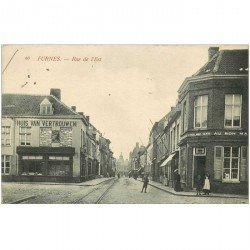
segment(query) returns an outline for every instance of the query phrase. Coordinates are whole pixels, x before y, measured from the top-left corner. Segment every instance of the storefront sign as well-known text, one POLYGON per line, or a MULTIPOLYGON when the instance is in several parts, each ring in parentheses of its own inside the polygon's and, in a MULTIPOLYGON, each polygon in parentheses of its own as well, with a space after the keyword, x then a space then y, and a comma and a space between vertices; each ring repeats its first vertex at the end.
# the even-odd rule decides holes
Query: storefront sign
POLYGON ((247 132, 237 131, 221 131, 209 132, 205 131, 203 132, 192 132, 188 133, 185 135, 181 137, 181 140, 187 137, 192 137, 209 136, 247 136, 248 134, 247 132))
POLYGON ((75 127, 77 126, 77 122, 76 121, 72 121, 54 120, 18 120, 16 124, 21 127, 36 127, 34 126, 41 127, 75 127))

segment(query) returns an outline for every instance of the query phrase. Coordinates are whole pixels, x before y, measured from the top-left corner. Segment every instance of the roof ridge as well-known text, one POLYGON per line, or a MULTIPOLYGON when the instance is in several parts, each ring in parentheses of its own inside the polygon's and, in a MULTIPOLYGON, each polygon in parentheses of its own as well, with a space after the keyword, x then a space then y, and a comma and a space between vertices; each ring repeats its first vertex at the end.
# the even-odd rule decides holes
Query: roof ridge
POLYGON ((77 116, 81 116, 79 113, 73 110, 68 106, 56 97, 53 95, 48 95, 52 97, 61 104, 68 109, 73 113, 77 115, 77 116))
POLYGON ((19 95, 34 96, 43 96, 47 97, 51 95, 41 94, 33 94, 19 93, 2 93, 2 95, 19 95))

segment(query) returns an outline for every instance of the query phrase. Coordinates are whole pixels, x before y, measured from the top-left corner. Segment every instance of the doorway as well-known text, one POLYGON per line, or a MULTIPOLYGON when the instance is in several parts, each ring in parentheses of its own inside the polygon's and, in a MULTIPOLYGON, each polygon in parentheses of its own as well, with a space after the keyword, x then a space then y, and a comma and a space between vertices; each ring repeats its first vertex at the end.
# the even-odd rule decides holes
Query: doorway
POLYGON ((206 165, 206 156, 194 156, 194 171, 193 175, 194 173, 193 179, 194 181, 193 186, 195 186, 195 182, 197 175, 200 175, 203 181, 204 177, 205 179, 206 165))

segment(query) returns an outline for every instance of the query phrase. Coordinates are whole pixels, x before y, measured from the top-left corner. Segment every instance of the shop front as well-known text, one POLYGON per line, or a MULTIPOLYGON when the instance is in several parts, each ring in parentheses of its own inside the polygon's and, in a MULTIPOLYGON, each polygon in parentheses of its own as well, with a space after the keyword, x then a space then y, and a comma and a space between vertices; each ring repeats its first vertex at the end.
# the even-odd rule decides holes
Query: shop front
POLYGON ((20 181, 54 181, 58 182, 73 181, 73 157, 75 153, 75 149, 71 147, 62 147, 58 148, 46 147, 27 147, 17 146, 18 162, 18 176, 14 176, 12 177, 20 181))
POLYGON ((244 194, 248 194, 248 161, 247 150, 248 146, 247 141, 247 133, 235 132, 230 135, 223 133, 219 134, 211 131, 212 137, 204 136, 196 136, 194 137, 190 136, 187 140, 181 141, 180 166, 181 178, 185 182, 185 186, 189 189, 196 189, 196 179, 199 174, 204 179, 205 175, 208 174, 210 179, 211 187, 211 192, 221 193, 244 194))

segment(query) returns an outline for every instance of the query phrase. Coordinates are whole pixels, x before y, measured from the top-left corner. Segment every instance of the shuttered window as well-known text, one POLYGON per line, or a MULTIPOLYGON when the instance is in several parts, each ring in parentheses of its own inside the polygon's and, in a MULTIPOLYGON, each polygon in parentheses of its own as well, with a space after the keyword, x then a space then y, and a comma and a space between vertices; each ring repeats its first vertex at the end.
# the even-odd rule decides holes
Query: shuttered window
POLYGON ((215 147, 214 158, 214 179, 217 180, 222 180, 222 175, 223 159, 223 147, 221 146, 217 146, 215 147))
POLYGON ((240 181, 247 181, 248 177, 248 170, 247 155, 247 146, 242 146, 241 149, 241 162, 240 166, 241 164, 240 173, 240 181))

